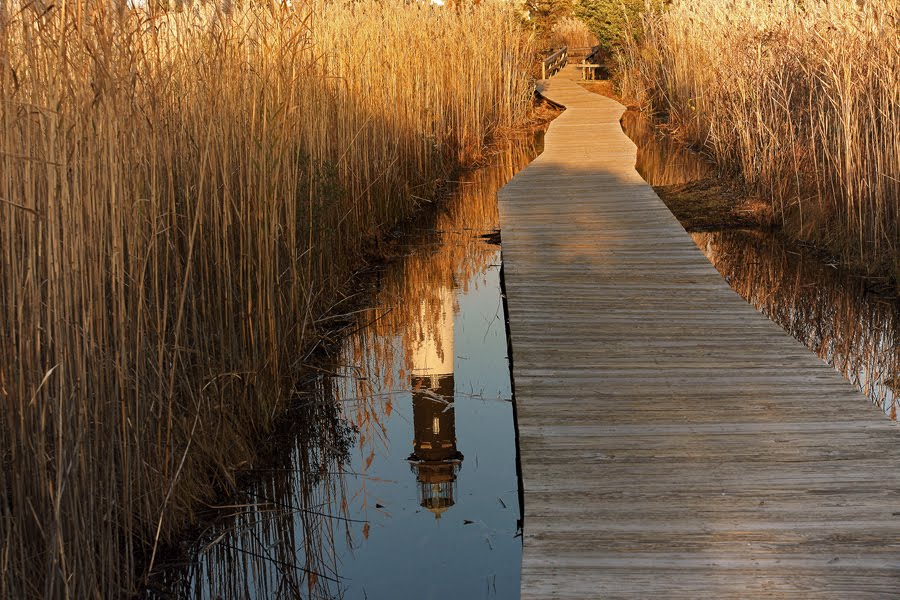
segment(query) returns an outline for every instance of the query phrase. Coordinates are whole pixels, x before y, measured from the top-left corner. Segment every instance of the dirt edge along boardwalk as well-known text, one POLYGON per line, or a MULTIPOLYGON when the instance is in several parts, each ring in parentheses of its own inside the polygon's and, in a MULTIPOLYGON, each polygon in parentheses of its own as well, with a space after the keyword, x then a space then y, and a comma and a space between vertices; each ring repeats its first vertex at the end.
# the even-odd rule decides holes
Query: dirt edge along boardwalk
POLYGON ((584 90, 564 73, 544 84, 543 95, 568 109, 549 126, 543 153, 499 191, 504 265, 514 366, 524 491, 524 548, 521 598, 885 598, 897 594, 900 581, 900 430, 848 382, 733 292, 634 168, 636 148, 619 127, 622 105, 584 90))

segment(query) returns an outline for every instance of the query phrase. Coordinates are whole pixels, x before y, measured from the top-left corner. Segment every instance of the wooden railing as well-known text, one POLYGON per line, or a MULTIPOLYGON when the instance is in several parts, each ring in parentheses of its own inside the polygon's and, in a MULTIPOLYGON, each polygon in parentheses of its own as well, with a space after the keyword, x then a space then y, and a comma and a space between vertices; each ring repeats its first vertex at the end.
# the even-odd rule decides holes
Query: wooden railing
POLYGON ((542 79, 546 79, 553 75, 566 65, 568 56, 568 48, 565 46, 550 55, 542 61, 542 79))
POLYGON ((585 53, 584 58, 582 62, 574 65, 574 66, 582 69, 582 79, 595 79, 601 67, 601 50, 599 45, 588 49, 590 51, 585 53))

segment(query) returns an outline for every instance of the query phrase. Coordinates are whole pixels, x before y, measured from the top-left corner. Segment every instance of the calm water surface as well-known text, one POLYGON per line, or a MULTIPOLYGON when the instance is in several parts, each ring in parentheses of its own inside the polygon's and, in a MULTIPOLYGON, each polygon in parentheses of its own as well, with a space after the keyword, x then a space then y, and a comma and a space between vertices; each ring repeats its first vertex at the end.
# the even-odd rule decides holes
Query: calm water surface
POLYGON ((521 562, 520 514, 512 398, 500 277, 500 248, 483 237, 499 228, 496 191, 537 153, 535 139, 512 143, 487 167, 466 175, 445 209, 398 238, 404 255, 379 271, 369 309, 355 315, 356 331, 344 338, 332 360, 299 396, 294 429, 284 443, 289 446, 266 475, 249 486, 188 549, 189 563, 170 565, 149 596, 194 598, 499 599, 518 599, 521 562))
MULTIPOLYGON (((795 245, 788 245, 771 232, 752 230, 724 230, 692 233, 693 240, 735 290, 755 307, 784 328, 855 384, 896 421, 900 388, 900 303, 895 299, 869 293, 863 281, 795 245)), ((664 134, 638 112, 627 111, 622 120, 623 131, 638 145, 637 169, 652 186, 684 184, 714 175, 716 169, 703 156, 687 149, 675 139, 664 134)))

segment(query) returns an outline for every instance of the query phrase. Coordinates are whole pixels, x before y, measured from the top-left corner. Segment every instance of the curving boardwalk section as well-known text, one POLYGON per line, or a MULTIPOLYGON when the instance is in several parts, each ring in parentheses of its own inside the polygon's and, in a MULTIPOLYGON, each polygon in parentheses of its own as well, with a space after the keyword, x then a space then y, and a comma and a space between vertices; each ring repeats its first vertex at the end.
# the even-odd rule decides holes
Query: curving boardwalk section
POLYGON ((886 598, 900 595, 900 430, 850 384, 732 291, 633 167, 636 149, 617 123, 624 108, 615 102, 588 92, 559 76, 543 90, 546 97, 569 108, 549 126, 544 153, 500 191, 502 247, 510 325, 524 490, 523 600, 553 598, 886 598))

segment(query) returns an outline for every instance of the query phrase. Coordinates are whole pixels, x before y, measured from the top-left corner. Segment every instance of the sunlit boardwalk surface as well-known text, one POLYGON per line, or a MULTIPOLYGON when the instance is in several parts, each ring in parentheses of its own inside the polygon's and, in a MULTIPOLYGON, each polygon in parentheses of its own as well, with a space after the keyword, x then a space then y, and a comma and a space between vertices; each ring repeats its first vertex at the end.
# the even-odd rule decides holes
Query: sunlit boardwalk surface
POLYGON ((634 167, 636 149, 617 123, 624 107, 611 100, 586 92, 563 75, 550 80, 543 94, 569 108, 549 126, 544 153, 500 191, 502 247, 509 314, 524 487, 524 531, 523 598, 885 598, 900 595, 900 429, 844 379, 731 291, 634 167))

